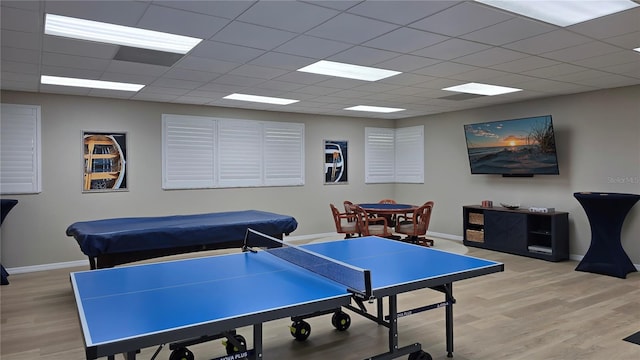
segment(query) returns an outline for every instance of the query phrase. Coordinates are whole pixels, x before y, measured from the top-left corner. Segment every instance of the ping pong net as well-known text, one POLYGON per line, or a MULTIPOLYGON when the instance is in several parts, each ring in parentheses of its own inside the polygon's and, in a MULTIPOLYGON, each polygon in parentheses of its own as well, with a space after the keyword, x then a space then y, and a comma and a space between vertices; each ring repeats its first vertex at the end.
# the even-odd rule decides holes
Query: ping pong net
POLYGON ((340 261, 285 242, 270 236, 248 228, 245 237, 243 247, 243 251, 247 251, 256 252, 255 247, 260 247, 266 252, 283 260, 327 278, 344 286, 358 298, 369 299, 372 297, 372 291, 370 270, 362 269, 340 261))

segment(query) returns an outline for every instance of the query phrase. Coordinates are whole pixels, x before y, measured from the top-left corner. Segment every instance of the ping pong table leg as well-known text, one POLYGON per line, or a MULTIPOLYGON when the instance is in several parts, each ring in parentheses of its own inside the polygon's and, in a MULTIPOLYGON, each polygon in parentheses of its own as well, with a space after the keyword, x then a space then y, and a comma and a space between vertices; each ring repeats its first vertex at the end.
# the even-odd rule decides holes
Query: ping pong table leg
POLYGON ((455 299, 453 297, 453 283, 449 283, 444 285, 446 302, 450 303, 446 307, 445 311, 446 323, 446 343, 447 357, 453 357, 453 304, 455 303, 455 299))
POLYGON ((253 358, 256 359, 262 359, 263 354, 262 333, 262 323, 258 323, 253 325, 253 329, 254 349, 255 353, 253 358))

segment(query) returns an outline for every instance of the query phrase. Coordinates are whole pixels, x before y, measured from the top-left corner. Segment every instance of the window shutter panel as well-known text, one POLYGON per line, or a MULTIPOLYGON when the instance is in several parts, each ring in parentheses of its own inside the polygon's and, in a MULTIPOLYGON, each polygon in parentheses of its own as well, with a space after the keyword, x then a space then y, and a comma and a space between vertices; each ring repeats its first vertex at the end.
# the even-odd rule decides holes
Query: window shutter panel
POLYGON ((404 128, 396 129, 395 148, 395 182, 412 183, 424 183, 424 125, 404 128))
POLYGON ((211 118, 191 116, 171 115, 163 115, 163 189, 205 188, 215 186, 214 165, 216 137, 216 124, 211 118))
POLYGON ((304 185, 304 125, 293 123, 264 122, 264 177, 265 185, 270 186, 295 185, 304 185))
POLYGON ((0 193, 5 194, 17 194, 38 193, 42 191, 41 176, 41 147, 40 140, 41 118, 40 106, 30 105, 1 104, 0 139, 0 193))
POLYGON ((241 120, 218 120, 219 140, 219 155, 218 159, 219 185, 223 187, 231 187, 258 186, 262 185, 262 127, 260 123, 255 121, 241 120))
POLYGON ((386 183, 395 181, 394 173, 395 135, 394 129, 376 128, 365 128, 365 183, 386 183))

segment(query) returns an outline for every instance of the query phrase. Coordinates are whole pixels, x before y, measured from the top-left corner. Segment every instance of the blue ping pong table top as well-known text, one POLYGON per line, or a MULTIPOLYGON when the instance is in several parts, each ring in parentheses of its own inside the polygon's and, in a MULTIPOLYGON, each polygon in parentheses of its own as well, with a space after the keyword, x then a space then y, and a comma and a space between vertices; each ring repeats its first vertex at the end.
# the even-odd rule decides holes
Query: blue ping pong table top
MULTIPOLYGON (((197 331, 222 331, 291 316, 303 315, 312 312, 317 304, 323 303, 328 308, 339 307, 350 302, 350 294, 342 285, 285 262, 265 252, 248 252, 72 273, 71 277, 86 348, 129 341, 143 347, 205 335, 197 331)), ((376 297, 442 284, 495 272, 502 271, 503 265, 495 262, 376 237, 359 238, 306 245, 307 249, 358 267, 371 270, 372 285, 376 297)))

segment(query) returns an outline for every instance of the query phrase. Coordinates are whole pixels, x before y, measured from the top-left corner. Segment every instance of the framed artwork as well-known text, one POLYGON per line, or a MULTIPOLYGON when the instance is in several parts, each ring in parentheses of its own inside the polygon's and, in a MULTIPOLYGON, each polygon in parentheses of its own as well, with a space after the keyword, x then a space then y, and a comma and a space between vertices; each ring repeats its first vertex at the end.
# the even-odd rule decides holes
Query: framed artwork
POLYGON ((94 192, 127 191, 127 137, 126 133, 120 132, 97 132, 83 131, 82 136, 83 158, 83 192, 94 192))
POLYGON ((324 184, 348 184, 348 141, 342 140, 324 140, 324 184))

